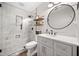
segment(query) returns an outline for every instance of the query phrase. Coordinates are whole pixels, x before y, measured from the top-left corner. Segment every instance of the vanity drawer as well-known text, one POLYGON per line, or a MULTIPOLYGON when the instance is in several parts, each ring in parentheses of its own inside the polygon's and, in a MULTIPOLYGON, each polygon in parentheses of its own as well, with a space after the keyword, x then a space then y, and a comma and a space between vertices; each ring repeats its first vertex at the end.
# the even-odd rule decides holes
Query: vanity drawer
POLYGON ((72 46, 60 42, 56 42, 54 43, 54 50, 55 50, 55 54, 59 54, 60 53, 60 54, 62 53, 63 55, 69 55, 69 56, 72 55, 72 46), (60 52, 61 52, 61 53, 60 52))
POLYGON ((54 44, 52 39, 47 38, 43 37, 38 37, 38 40, 37 41, 42 43, 49 47, 53 47, 54 44))

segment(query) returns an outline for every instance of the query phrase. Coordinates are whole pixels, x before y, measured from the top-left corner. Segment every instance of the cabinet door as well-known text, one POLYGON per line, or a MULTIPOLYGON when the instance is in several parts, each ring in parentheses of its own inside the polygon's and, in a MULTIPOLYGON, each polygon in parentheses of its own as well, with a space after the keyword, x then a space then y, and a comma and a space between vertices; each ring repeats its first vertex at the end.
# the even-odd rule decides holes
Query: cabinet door
POLYGON ((51 48, 53 48, 54 42, 53 44, 53 40, 45 37, 38 36, 38 40, 36 41, 43 43, 47 46, 51 48))
POLYGON ((65 44, 61 42, 54 42, 54 55, 57 56, 72 56, 72 46, 65 44))
POLYGON ((48 47, 42 43, 39 43, 38 41, 37 48, 37 55, 40 56, 53 56, 53 49, 52 49, 48 47))

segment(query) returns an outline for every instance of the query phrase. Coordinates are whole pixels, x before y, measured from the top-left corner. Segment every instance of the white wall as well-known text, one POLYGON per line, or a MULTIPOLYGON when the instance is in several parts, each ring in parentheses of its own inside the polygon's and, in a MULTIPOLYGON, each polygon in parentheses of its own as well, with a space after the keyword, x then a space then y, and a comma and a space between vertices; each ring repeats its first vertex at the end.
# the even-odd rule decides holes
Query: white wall
POLYGON ((77 34, 78 40, 79 42, 79 8, 77 11, 77 30, 78 36, 77 34))
MULTIPOLYGON (((57 32, 57 34, 62 35, 70 36, 73 37, 77 37, 78 33, 77 34, 77 23, 75 24, 76 23, 72 23, 71 25, 64 29, 60 30, 55 30, 51 28, 49 26, 47 23, 47 17, 49 10, 47 10, 40 14, 40 15, 44 16, 45 19, 44 20, 44 25, 42 30, 44 34, 45 33, 47 28, 50 32, 50 30, 54 30, 54 32, 57 32)), ((76 5, 72 7, 74 7, 76 14, 77 12, 76 5)), ((79 16, 76 16, 75 20, 73 21, 75 22, 77 19, 76 18, 79 16)))
MULTIPOLYGON (((2 35, 2 38, 0 38, 0 42, 3 42, 0 44, 1 50, 2 48, 2 53, 0 53, 0 55, 11 55, 11 54, 23 49, 23 48, 26 43, 26 39, 23 39, 22 36, 22 31, 17 28, 16 25, 16 15, 17 15, 21 16, 25 19, 29 13, 24 11, 25 10, 19 9, 11 5, 4 3, 2 5, 2 9, 1 7, 2 11, 0 9, 0 12, 2 12, 2 19, 0 19, 1 23, 0 24, 2 28, 2 33, 0 35, 2 35), (18 34, 20 35, 20 38, 16 38, 17 33, 18 34), (2 22, 2 26, 1 24, 2 22), (1 39, 2 39, 2 40, 1 41, 1 39)), ((1 28, 0 27, 0 29, 1 29, 1 28)))

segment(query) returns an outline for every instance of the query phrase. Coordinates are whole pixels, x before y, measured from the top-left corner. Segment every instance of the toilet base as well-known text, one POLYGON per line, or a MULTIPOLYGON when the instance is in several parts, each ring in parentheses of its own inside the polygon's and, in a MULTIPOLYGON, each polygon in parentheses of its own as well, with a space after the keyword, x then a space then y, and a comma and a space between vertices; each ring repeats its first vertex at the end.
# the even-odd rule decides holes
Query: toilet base
POLYGON ((32 56, 36 54, 37 53, 37 49, 33 50, 33 49, 29 50, 28 49, 27 56, 32 56))
POLYGON ((28 52, 27 51, 27 56, 32 56, 36 54, 37 52, 37 42, 33 41, 29 42, 28 42, 25 47, 28 52))

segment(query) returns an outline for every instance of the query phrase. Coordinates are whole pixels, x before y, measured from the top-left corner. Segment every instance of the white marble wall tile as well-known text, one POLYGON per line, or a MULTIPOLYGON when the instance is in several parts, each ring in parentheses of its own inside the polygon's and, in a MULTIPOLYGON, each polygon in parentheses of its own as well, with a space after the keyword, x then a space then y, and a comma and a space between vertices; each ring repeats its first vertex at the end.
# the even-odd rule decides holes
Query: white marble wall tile
MULTIPOLYGON (((24 39, 22 38, 22 31, 19 31, 16 25, 16 15, 22 16, 23 18, 26 18, 28 14, 28 12, 25 12, 24 10, 21 10, 8 4, 9 4, 3 3, 3 8, 2 9, 4 10, 2 12, 3 14, 2 14, 2 20, 0 19, 1 22, 2 22, 2 24, 0 28, 0 31, 2 26, 2 41, 0 41, 0 46, 2 50, 2 53, 0 53, 0 55, 10 55, 10 54, 14 53, 22 49, 23 49, 24 45, 26 44, 27 38, 24 39), (20 38, 16 38, 16 35, 19 35, 20 34, 20 38), (1 43, 2 42, 2 43, 1 43), (1 46, 2 46, 2 47, 1 46)), ((0 40, 1 40, 1 37, 0 37, 0 40)), ((1 24, 1 23, 0 23, 1 24)), ((1 31, 0 32, 1 32, 1 31)), ((0 33, 1 34, 1 33, 0 33)))

